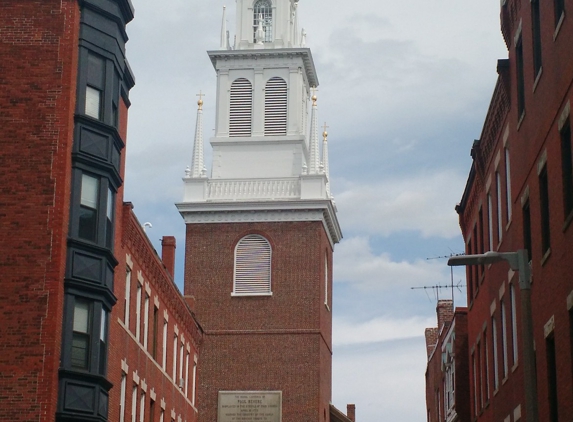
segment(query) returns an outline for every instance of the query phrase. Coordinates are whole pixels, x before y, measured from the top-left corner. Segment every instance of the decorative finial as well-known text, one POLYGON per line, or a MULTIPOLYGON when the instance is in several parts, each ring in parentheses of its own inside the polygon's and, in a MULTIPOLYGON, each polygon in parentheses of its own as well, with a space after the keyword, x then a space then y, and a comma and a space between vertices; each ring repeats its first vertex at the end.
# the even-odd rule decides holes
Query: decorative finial
POLYGON ((318 90, 314 85, 311 89, 313 94, 311 98, 313 102, 313 106, 315 106, 317 101, 316 91, 317 93, 318 91, 318 90))
POLYGON ((202 111, 203 102, 202 97, 206 95, 201 93, 203 92, 200 89, 200 93, 195 95, 199 97, 199 99, 197 103, 200 111, 201 109, 202 111))
POLYGON ((325 121, 323 128, 324 132, 323 133, 323 138, 324 142, 327 142, 328 133, 327 130, 329 127, 329 125, 328 127, 325 121))

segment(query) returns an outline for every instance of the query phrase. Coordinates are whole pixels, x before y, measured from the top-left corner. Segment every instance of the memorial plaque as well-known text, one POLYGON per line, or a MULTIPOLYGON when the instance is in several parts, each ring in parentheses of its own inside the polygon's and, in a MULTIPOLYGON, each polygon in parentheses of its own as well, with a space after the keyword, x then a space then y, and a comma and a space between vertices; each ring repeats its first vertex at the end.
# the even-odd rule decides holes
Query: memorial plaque
POLYGON ((228 391, 220 391, 218 399, 218 422, 281 422, 282 418, 282 392, 278 391, 228 391))

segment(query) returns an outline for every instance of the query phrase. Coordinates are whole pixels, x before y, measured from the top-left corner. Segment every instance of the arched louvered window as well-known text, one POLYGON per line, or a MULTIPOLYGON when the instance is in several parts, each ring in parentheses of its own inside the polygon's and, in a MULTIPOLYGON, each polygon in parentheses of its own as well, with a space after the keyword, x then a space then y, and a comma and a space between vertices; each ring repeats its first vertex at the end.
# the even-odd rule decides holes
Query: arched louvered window
POLYGON ((254 16, 253 27, 254 31, 253 34, 253 42, 257 42, 256 37, 256 32, 259 24, 259 20, 262 16, 262 26, 265 34, 263 42, 272 42, 273 38, 272 17, 272 4, 270 0, 259 0, 255 2, 253 9, 254 11, 253 18, 254 16))
POLYGON ((236 246, 235 253, 235 261, 233 295, 251 296, 260 295, 271 295, 271 245, 263 236, 251 234, 244 237, 240 240, 236 246))
POLYGON ((252 108, 252 86, 249 80, 243 78, 239 78, 234 81, 231 86, 230 97, 230 109, 229 132, 229 136, 234 137, 251 136, 252 108))
POLYGON ((282 78, 274 77, 267 82, 265 89, 265 136, 272 135, 287 135, 287 84, 282 78))

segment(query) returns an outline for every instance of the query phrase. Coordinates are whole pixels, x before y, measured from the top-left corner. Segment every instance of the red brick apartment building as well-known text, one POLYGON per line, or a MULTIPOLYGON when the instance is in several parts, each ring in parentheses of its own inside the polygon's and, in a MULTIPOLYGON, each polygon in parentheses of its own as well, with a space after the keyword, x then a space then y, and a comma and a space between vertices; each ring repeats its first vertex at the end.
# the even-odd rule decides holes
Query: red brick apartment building
POLYGON ((0 296, 0 350, 0 421, 196 421, 195 378, 201 332, 173 282, 174 239, 164 238, 166 265, 158 258, 128 205, 122 206, 127 114, 130 103, 128 94, 135 81, 125 58, 126 24, 133 19, 133 8, 129 0, 49 0, 36 1, 5 0, 0 3, 0 176, 2 183, 0 198, 0 270, 3 278, 0 296))
POLYGON ((498 62, 498 79, 480 138, 472 147, 473 162, 465 190, 457 208, 467 254, 481 254, 487 251, 512 252, 522 249, 528 250, 532 275, 531 295, 534 347, 533 352, 523 346, 522 292, 518 283, 518 275, 503 263, 467 267, 469 370, 471 420, 496 422, 539 421, 556 422, 573 420, 573 245, 573 177, 570 104, 573 96, 573 22, 570 15, 573 11, 573 0, 504 0, 501 5, 501 29, 510 57, 498 62), (524 353, 534 352, 535 363, 532 375, 527 375, 524 353), (528 393, 536 399, 526 401, 528 393), (526 390, 528 379, 531 387, 526 390))
POLYGON ((428 422, 435 421, 443 421, 452 422, 469 420, 469 381, 467 319, 467 308, 453 308, 453 300, 439 300, 437 306, 438 327, 427 328, 425 333, 428 359, 426 374, 426 397, 428 422))

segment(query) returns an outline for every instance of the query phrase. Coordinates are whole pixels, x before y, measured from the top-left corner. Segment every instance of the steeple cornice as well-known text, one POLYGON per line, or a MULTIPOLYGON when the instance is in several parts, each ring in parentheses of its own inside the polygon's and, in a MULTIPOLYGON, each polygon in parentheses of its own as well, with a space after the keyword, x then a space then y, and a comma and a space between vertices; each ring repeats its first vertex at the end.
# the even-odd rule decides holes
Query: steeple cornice
POLYGON ((215 69, 222 67, 217 61, 227 61, 232 60, 236 62, 241 60, 250 61, 269 58, 290 58, 298 57, 302 58, 309 86, 319 87, 319 83, 315 66, 310 48, 280 48, 282 49, 254 50, 216 50, 208 51, 208 54, 215 69))

